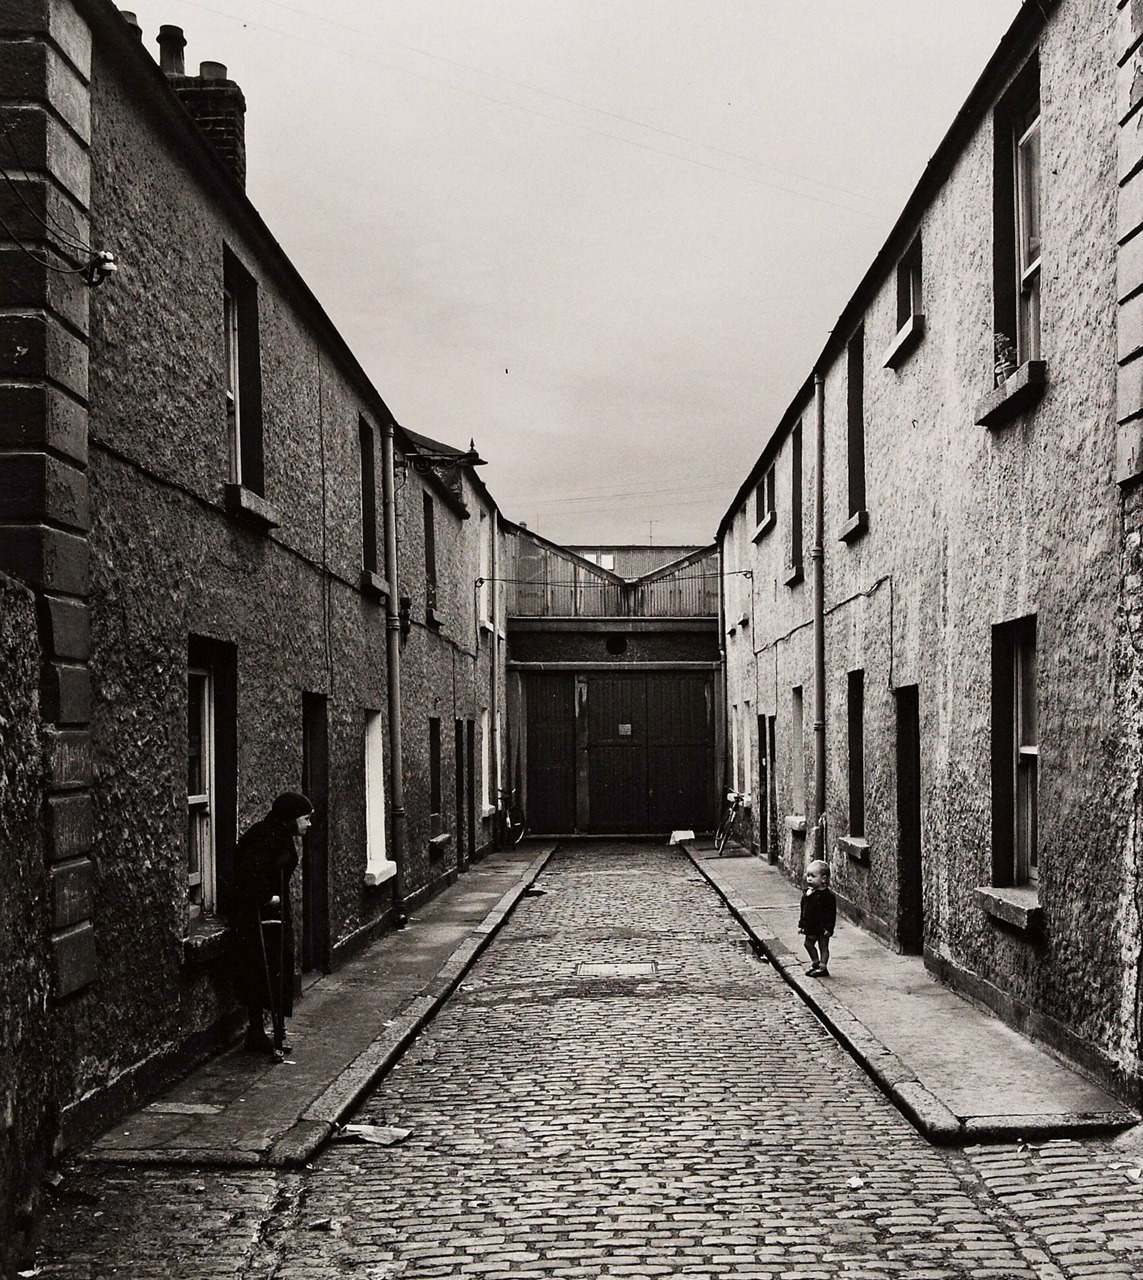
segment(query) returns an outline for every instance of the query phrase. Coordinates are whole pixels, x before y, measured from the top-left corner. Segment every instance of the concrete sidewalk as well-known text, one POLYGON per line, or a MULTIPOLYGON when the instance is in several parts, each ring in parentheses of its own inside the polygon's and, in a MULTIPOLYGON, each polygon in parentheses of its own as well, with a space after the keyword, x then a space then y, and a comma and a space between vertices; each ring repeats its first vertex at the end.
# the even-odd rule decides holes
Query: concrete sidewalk
POLYGON ((718 856, 709 841, 692 841, 684 846, 695 864, 773 964, 890 1097, 932 1142, 949 1144, 1108 1132, 1137 1123, 1140 1116, 999 1020, 940 984, 925 968, 921 957, 896 954, 870 934, 841 918, 831 947, 830 978, 806 977, 808 963, 797 928, 801 893, 780 870, 753 856, 718 856))
POLYGON ((344 966, 308 985, 287 1026, 292 1050, 280 1065, 237 1047, 209 1061, 156 1099, 124 1118, 76 1158, 86 1162, 299 1167, 311 1158, 442 1004, 536 878, 556 845, 536 841, 486 857, 417 911, 403 930, 382 937, 344 966))

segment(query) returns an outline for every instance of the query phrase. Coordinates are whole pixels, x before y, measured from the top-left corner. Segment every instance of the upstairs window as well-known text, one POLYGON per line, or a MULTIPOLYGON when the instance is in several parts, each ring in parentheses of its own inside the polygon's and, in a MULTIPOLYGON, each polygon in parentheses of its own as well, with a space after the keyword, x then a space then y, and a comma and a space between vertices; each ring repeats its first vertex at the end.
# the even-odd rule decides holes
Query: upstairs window
POLYGON ((431 620, 434 621, 438 602, 438 586, 435 529, 435 509, 433 499, 427 491, 423 491, 423 518, 426 608, 431 620))
POLYGON ((1001 386, 1018 366, 1041 358, 1040 292, 1041 282, 1041 147, 1039 69, 1038 58, 1030 60, 996 108, 994 120, 994 286, 995 382, 1001 386))
POLYGON ((785 580, 786 584, 792 586, 803 578, 803 474, 802 451, 802 425, 799 421, 790 435, 790 493, 789 556, 785 580))
POLYGON ((899 332, 905 328, 912 319, 923 318, 924 313, 922 289, 922 242, 919 234, 898 264, 896 279, 897 307, 897 328, 899 332))
POLYGON ((437 822, 442 812, 442 760, 441 719, 431 716, 428 722, 429 732, 430 816, 437 822))
POLYGON ((480 580, 478 603, 479 622, 490 629, 491 625, 491 553, 492 549, 491 536, 491 522, 486 512, 481 510, 479 514, 479 574, 480 580))
POLYGON ((372 424, 362 418, 359 423, 362 537, 362 567, 366 573, 376 573, 378 565, 378 541, 376 487, 375 436, 372 424))
POLYGON ((842 534, 843 538, 851 536, 865 527, 866 497, 864 359, 864 326, 861 325, 847 346, 847 456, 849 520, 842 534))
POLYGON ((264 497, 264 476, 261 385, 257 287, 253 279, 229 250, 224 250, 223 315, 230 482, 264 497))
POLYGON ((769 529, 775 521, 775 468, 771 466, 757 485, 755 491, 755 509, 754 514, 755 536, 769 529))

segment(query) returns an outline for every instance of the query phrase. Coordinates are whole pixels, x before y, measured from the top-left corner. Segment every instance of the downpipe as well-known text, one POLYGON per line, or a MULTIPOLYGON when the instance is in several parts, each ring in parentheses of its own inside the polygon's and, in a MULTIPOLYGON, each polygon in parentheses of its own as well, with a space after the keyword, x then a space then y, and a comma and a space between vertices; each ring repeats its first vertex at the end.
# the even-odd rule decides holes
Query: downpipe
POLYGON ((400 623, 398 599, 398 562, 397 551, 394 425, 390 419, 385 425, 383 436, 383 462, 382 475, 385 564, 388 587, 386 598, 386 635, 388 718, 390 761, 389 777, 393 857, 396 867, 394 903, 398 927, 403 927, 407 919, 404 906, 406 887, 407 816, 404 802, 402 712, 400 669, 400 623))
POLYGON ((826 698, 824 580, 824 477, 825 431, 824 380, 821 371, 815 371, 815 442, 814 451, 815 497, 814 538, 810 553, 811 568, 814 684, 813 726, 814 744, 813 807, 811 816, 813 836, 811 850, 811 857, 825 859, 826 801, 826 698))

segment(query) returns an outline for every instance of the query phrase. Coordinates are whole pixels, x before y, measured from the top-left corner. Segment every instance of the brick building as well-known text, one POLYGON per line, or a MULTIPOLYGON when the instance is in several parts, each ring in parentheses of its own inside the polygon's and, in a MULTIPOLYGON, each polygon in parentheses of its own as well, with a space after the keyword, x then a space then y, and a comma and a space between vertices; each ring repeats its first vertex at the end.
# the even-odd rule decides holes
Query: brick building
POLYGON ((231 1037, 239 1021, 227 971, 228 916, 235 837, 284 789, 305 789, 319 804, 294 884, 299 967, 326 970, 459 873, 489 843, 497 764, 494 730, 504 689, 503 598, 496 580, 499 516, 469 453, 403 430, 244 194, 243 94, 216 62, 186 76, 181 31, 162 29, 162 69, 144 48, 137 28, 105 0, 17 0, 0 15, 1 236, 0 393, 0 867, 0 1238, 22 1231, 53 1144, 79 1139, 231 1037), (113 248, 118 271, 106 283, 97 251, 113 248))
POLYGON ((1140 1093, 1141 869, 1137 814, 1140 738, 1139 594, 1143 315, 1143 120, 1139 72, 1143 12, 1137 4, 1066 0, 1023 6, 723 519, 719 530, 727 672, 729 782, 751 793, 755 847, 798 878, 808 856, 824 852, 846 912, 901 950, 920 953, 937 974, 1136 1101, 1140 1093))

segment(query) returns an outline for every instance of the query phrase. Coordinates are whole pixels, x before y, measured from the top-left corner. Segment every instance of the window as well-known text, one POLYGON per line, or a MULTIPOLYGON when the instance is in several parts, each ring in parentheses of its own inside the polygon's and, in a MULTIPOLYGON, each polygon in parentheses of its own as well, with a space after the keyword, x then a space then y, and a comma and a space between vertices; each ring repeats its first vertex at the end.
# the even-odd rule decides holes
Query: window
POLYGON ((859 670, 848 672, 847 685, 848 774, 848 835, 862 839, 865 835, 864 719, 864 672, 859 670))
POLYGON ((482 510, 479 514, 479 576, 481 580, 478 605, 479 622, 491 629, 491 522, 486 512, 482 510))
POLYGON ((803 510, 802 426, 800 422, 792 430, 790 441, 791 476, 790 491, 789 561, 785 581, 787 585, 793 585, 803 577, 803 510))
POLYGON ((583 558, 589 562, 610 571, 614 571, 615 558, 614 553, 592 552, 583 552, 583 558))
POLYGON ((430 815, 437 820, 442 812, 442 784, 441 771, 442 767, 441 748, 441 720, 431 716, 428 722, 429 734, 430 815))
POLYGON ((425 572, 426 608, 430 621, 434 621, 438 598, 438 589, 435 534, 435 511, 432 497, 427 491, 423 491, 423 516, 425 572))
POLYGON ((1036 618, 1032 616, 993 627, 993 883, 999 886, 1035 884, 1038 880, 1038 736, 1036 618))
POLYGON ((750 703, 748 699, 743 706, 741 735, 742 739, 743 765, 741 792, 748 796, 751 796, 752 784, 752 752, 750 703))
POLYGON ((216 903, 216 880, 213 789, 215 768, 214 691, 210 669, 191 667, 188 671, 187 874, 188 896, 191 917, 214 914, 216 903))
POLYGON ((922 270, 922 242, 919 234, 898 263, 896 278, 897 308, 897 328, 899 332, 906 328, 910 320, 923 319, 922 270))
POLYGON ((794 813, 800 815, 805 813, 805 757, 804 734, 804 702, 802 686, 795 686, 792 691, 791 774, 792 800, 794 813))
POLYGON ((362 567, 366 573, 376 573, 378 565, 377 515, 376 492, 375 437, 373 425, 363 418, 359 422, 362 536, 362 567))
POLYGON ((854 533, 865 512, 866 504, 865 477, 865 420, 864 371, 864 326, 860 326, 847 346, 847 450, 849 521, 843 535, 854 533))
POLYGON ((482 804, 485 817, 493 810, 491 767, 492 756, 491 749, 490 714, 488 710, 481 710, 481 766, 482 788, 482 804))
POLYGON ((387 857, 387 819, 385 789, 385 738, 382 714, 378 711, 366 709, 364 719, 365 807, 366 851, 365 884, 372 886, 380 885, 395 875, 397 866, 387 857))
POLYGON ((755 491, 755 534, 770 527, 775 517, 775 473, 772 465, 757 485, 755 491))
POLYGON ((188 641, 187 670, 187 771, 186 860, 188 917, 192 920, 226 912, 226 896, 236 835, 237 779, 237 754, 235 704, 236 682, 236 651, 233 645, 192 636, 188 641))
POLYGON ((261 384, 257 288, 253 279, 227 249, 224 253, 224 290, 223 299, 226 378, 226 398, 231 482, 264 497, 261 384))
POLYGON ((1035 57, 1024 68, 996 110, 994 122, 994 292, 995 380, 998 387, 1021 365, 1040 358, 1040 299, 1041 265, 1040 211, 1041 169, 1039 82, 1039 62, 1035 57))

